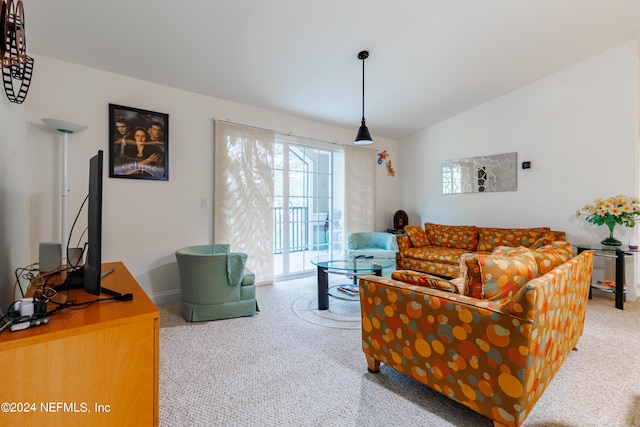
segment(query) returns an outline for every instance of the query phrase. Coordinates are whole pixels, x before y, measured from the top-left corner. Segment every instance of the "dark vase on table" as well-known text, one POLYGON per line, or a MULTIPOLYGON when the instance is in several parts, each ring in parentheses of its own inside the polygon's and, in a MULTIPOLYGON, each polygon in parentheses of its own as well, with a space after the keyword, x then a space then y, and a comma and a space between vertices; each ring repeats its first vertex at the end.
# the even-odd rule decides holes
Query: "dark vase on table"
POLYGON ((615 224, 606 224, 609 230, 609 236, 602 241, 600 242, 604 245, 611 246, 621 246, 622 242, 616 239, 615 240, 614 234, 615 224))

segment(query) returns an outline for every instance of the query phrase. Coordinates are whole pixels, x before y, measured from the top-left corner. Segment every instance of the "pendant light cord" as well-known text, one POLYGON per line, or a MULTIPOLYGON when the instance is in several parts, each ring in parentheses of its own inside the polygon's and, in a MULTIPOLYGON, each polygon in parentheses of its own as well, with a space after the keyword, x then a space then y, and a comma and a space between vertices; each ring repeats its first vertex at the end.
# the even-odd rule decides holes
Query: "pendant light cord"
POLYGON ((364 110, 365 112, 365 61, 366 57, 362 59, 362 118, 363 122, 365 118, 364 110))

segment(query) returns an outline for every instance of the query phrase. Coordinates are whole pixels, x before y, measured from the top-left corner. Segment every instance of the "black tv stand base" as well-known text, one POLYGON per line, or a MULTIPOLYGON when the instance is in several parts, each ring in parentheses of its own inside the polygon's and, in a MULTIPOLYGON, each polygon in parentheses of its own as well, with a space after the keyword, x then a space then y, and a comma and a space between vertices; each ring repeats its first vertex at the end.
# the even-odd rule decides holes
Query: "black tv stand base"
POLYGON ((77 269, 68 273, 66 278, 63 283, 58 285, 54 286, 56 291, 68 290, 77 289, 82 289, 84 285, 84 271, 83 266, 77 269))
POLYGON ((133 297, 132 293, 125 293, 127 294, 120 293, 104 287, 101 287, 101 292, 114 297, 116 299, 122 301, 130 301, 134 298, 133 297))
MULTIPOLYGON (((69 273, 62 284, 55 286, 55 290, 59 291, 77 289, 82 289, 84 286, 84 268, 81 267, 69 273)), ((104 287, 100 287, 100 292, 109 295, 120 301, 131 301, 133 297, 132 293, 123 294, 104 287)), ((113 269, 109 269, 101 274, 101 278, 113 272, 113 269)))

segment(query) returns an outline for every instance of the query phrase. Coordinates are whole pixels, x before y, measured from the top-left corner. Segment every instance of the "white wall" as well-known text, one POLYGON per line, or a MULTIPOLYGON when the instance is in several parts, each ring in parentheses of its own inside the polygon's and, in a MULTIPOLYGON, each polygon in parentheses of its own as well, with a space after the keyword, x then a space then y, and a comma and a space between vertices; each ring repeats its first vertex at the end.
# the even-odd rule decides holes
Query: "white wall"
POLYGON ((4 94, 4 89, 0 89, 1 94, 0 109, 0 301, 12 302, 17 296, 18 290, 14 295, 13 286, 15 282, 14 273, 15 268, 29 264, 28 249, 28 223, 26 205, 28 197, 27 190, 27 183, 30 177, 27 156, 26 131, 26 105, 10 103, 4 94))
MULTIPOLYGON (((400 169, 406 171, 401 180, 401 203, 409 214, 411 224, 421 224, 426 221, 447 224, 473 224, 481 226, 514 227, 550 226, 554 229, 566 231, 570 242, 598 242, 607 235, 606 227, 595 227, 575 217, 575 211, 596 198, 622 194, 638 196, 637 174, 638 164, 638 44, 635 39, 424 130, 400 142, 400 169), (514 192, 442 195, 441 165, 444 160, 517 151, 518 163, 532 161, 532 169, 518 171, 518 189, 514 192)), ((615 235, 626 243, 632 230, 621 228, 615 235)))
MULTIPOLYGON (((17 146, 25 147, 29 154, 17 159, 15 168, 32 177, 22 194, 28 196, 21 209, 27 213, 30 230, 27 247, 29 262, 37 261, 38 243, 42 241, 58 241, 60 231, 59 205, 60 185, 60 136, 49 132, 41 123, 41 118, 50 117, 68 120, 88 125, 89 130, 69 136, 69 178, 70 188, 68 222, 69 228, 87 191, 88 160, 99 149, 107 151, 109 139, 108 104, 112 103, 169 114, 169 182, 110 178, 104 173, 103 261, 123 261, 146 292, 159 302, 175 297, 179 289, 174 251, 180 247, 212 242, 212 210, 201 208, 201 198, 207 198, 212 207, 213 118, 226 120, 327 141, 350 143, 355 136, 358 122, 350 129, 341 128, 158 85, 151 83, 43 57, 37 57, 33 80, 27 100, 26 137, 18 135, 17 146)), ((379 174, 378 187, 378 228, 383 229, 398 207, 395 200, 397 180, 388 178, 385 171, 379 174), (382 198, 387 194, 393 194, 392 204, 382 198)), ((397 142, 375 136, 376 148, 397 154, 397 142)), ((13 230, 14 221, 2 226, 3 230, 15 239, 24 237, 26 233, 13 230)), ((84 229, 84 221, 78 228, 84 229)))
POLYGON ((411 222, 417 224, 427 221, 455 224, 467 223, 485 226, 528 226, 547 225, 567 232, 570 239, 593 239, 595 234, 604 237, 605 229, 595 229, 574 218, 576 210, 596 198, 619 194, 636 195, 635 169, 638 163, 636 147, 638 134, 636 101, 638 80, 636 42, 629 42, 429 128, 400 142, 400 169, 406 172, 401 179, 402 203, 412 215, 411 222), (519 163, 527 160, 532 162, 532 169, 518 171, 518 189, 514 192, 442 195, 441 165, 444 160, 516 151, 519 163))

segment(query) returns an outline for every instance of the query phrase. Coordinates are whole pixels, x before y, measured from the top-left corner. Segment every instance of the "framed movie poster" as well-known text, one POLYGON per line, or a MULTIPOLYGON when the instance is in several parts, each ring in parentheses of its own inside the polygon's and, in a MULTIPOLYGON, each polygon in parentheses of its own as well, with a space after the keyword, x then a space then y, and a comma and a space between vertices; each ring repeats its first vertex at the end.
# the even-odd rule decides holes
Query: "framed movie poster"
POLYGON ((112 104, 109 104, 109 176, 115 178, 129 178, 168 181, 169 142, 168 137, 168 114, 155 112, 112 104))

